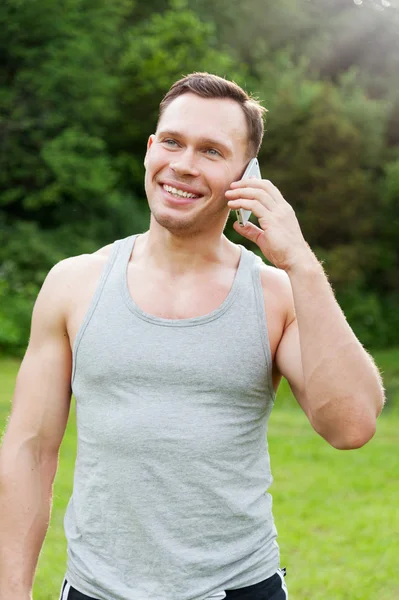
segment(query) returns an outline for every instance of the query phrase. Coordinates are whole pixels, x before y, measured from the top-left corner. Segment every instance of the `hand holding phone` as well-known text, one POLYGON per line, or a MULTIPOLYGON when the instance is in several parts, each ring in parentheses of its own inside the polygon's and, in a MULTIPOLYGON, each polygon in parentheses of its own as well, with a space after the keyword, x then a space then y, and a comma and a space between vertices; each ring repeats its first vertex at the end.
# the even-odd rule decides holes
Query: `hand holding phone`
MULTIPOLYGON (((260 171, 259 163, 257 158, 253 158, 249 163, 241 179, 251 178, 262 179, 260 171)), ((237 219, 240 225, 246 225, 251 215, 251 211, 244 209, 236 210, 237 219)))

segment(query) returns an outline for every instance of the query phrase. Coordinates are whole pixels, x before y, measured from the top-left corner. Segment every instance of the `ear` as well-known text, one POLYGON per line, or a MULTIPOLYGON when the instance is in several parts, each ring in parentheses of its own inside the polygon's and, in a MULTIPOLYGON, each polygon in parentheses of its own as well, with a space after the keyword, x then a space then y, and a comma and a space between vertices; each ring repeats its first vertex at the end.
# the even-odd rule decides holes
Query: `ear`
POLYGON ((155 138, 155 134, 151 134, 148 140, 147 145, 147 149, 146 154, 144 160, 144 165, 146 169, 147 167, 147 163, 149 151, 153 143, 155 138))

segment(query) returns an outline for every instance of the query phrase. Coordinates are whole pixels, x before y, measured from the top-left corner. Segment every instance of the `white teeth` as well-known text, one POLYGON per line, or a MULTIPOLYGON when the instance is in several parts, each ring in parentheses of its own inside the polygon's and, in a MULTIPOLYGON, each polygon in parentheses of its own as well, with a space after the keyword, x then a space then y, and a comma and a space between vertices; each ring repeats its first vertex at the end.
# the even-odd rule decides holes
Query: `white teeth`
POLYGON ((168 185, 163 185, 164 190, 174 195, 180 197, 191 198, 195 198, 199 197, 194 194, 188 193, 184 191, 180 190, 177 189, 168 185))

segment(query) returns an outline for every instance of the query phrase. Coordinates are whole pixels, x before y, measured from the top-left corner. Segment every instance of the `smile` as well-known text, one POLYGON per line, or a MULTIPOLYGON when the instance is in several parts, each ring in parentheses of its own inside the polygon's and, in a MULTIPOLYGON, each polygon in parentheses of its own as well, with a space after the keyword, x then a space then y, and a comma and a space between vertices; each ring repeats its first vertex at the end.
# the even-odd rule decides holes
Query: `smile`
POLYGON ((177 197, 195 199, 193 198, 198 198, 199 196, 194 194, 183 191, 171 186, 163 184, 165 185, 162 186, 164 190, 172 195, 177 197))

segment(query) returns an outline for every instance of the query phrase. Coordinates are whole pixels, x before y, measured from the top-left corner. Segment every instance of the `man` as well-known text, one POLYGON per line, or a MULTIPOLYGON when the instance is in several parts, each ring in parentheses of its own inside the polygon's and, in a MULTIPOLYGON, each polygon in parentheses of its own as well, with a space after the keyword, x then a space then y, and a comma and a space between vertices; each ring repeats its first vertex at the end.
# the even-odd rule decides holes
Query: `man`
POLYGON ((314 429, 337 449, 359 448, 371 438, 384 400, 378 371, 345 320, 322 269, 302 235, 293 210, 270 180, 240 180, 250 159, 258 153, 263 134, 262 107, 235 84, 213 75, 196 73, 176 82, 162 102, 156 133, 149 138, 145 162, 145 186, 151 213, 150 231, 118 241, 92 254, 65 259, 51 270, 38 297, 33 313, 31 339, 17 379, 13 408, 1 453, 1 507, 0 600, 30 600, 35 568, 48 523, 52 485, 57 465, 58 451, 66 426, 72 389, 77 401, 78 449, 73 492, 64 522, 68 546, 68 567, 61 593, 62 600, 199 600, 223 598, 239 600, 284 600, 288 595, 281 568, 268 488, 271 478, 266 438, 267 422, 281 376, 285 376, 314 429), (222 234, 230 211, 240 208, 251 210, 260 223, 234 227, 244 237, 255 242, 275 267, 269 267, 247 249, 232 243, 222 234))

